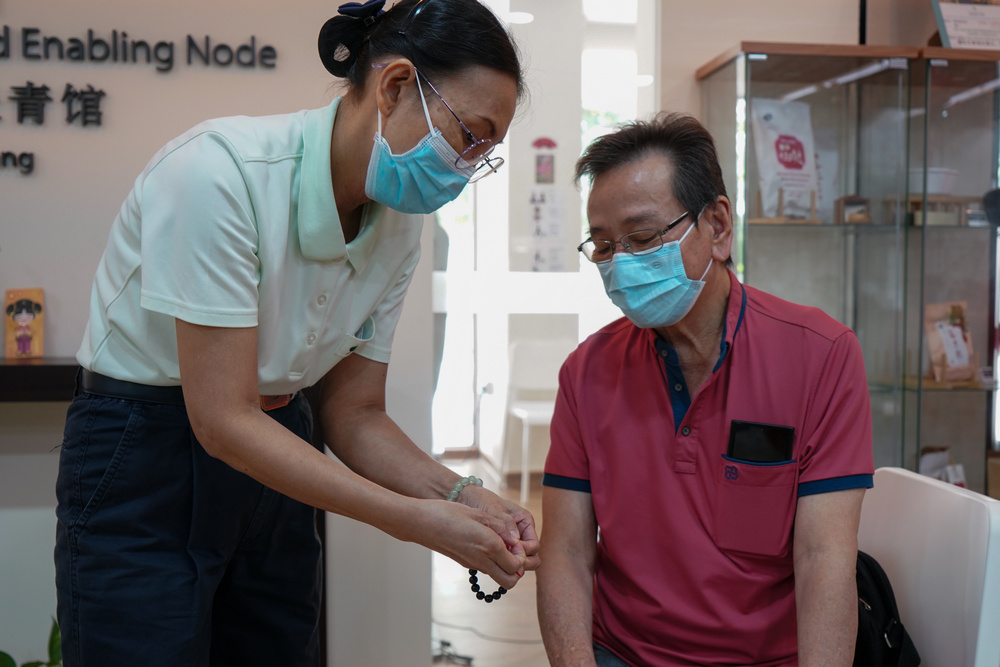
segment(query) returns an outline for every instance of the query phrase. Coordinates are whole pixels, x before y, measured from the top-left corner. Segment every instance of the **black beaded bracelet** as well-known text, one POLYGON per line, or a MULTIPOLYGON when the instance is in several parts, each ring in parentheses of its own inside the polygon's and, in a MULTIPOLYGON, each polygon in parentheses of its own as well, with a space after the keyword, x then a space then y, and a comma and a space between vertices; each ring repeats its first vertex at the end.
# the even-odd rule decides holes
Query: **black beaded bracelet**
POLYGON ((487 594, 482 591, 478 581, 478 571, 470 568, 469 572, 470 576, 469 581, 471 585, 471 589, 476 595, 477 599, 483 600, 487 603, 490 603, 495 600, 499 600, 501 596, 508 591, 502 586, 497 589, 497 591, 491 594, 487 594))
MULTIPOLYGON (((471 589, 476 595, 477 599, 483 600, 488 603, 492 603, 495 600, 499 600, 501 596, 508 591, 501 586, 495 593, 487 594, 482 591, 478 581, 478 571, 474 569, 469 569, 471 589)), ((483 484, 482 480, 474 476, 468 476, 462 478, 455 486, 446 499, 451 502, 457 502, 457 497, 464 487, 469 485, 482 486, 483 484)))

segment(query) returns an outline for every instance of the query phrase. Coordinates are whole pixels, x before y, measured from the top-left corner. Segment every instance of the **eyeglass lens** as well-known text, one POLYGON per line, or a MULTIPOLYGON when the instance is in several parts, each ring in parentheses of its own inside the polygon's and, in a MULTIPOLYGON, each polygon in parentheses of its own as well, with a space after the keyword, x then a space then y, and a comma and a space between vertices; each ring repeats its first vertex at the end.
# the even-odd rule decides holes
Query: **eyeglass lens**
MULTIPOLYGON (((662 231, 649 229, 650 230, 641 230, 622 236, 619 242, 625 251, 634 255, 645 255, 660 249, 663 245, 662 237, 666 230, 662 231)), ((617 243, 606 240, 589 240, 580 245, 580 249, 589 260, 596 263, 601 263, 610 261, 614 253, 614 247, 617 243)))

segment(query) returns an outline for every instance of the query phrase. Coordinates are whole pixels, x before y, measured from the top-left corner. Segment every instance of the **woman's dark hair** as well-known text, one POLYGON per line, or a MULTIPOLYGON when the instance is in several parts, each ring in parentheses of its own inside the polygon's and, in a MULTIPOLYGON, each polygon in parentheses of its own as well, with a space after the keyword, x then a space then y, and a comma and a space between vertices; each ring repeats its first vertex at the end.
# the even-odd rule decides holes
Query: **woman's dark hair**
POLYGON ((474 65, 484 66, 511 75, 516 81, 518 100, 524 97, 524 77, 518 50, 510 34, 491 10, 477 0, 402 0, 387 11, 378 12, 383 3, 376 1, 360 5, 356 3, 340 8, 341 14, 328 20, 319 34, 319 54, 326 69, 335 76, 346 79, 355 90, 363 88, 373 64, 386 56, 401 56, 410 60, 430 79, 446 77, 474 65))
POLYGON ((672 168, 671 184, 674 196, 686 210, 696 214, 708 205, 715 203, 719 196, 727 196, 714 142, 709 132, 692 116, 681 113, 662 113, 649 121, 636 121, 625 124, 616 131, 598 138, 589 145, 576 164, 575 183, 587 176, 592 181, 602 174, 616 167, 633 162, 655 152, 665 155, 670 161, 672 168))

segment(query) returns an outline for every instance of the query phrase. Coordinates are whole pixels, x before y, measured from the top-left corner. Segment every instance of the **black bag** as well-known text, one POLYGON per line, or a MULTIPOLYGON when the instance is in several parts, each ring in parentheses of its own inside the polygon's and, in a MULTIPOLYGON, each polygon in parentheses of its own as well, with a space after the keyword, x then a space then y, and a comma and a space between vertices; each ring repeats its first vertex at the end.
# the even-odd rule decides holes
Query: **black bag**
POLYGON ((901 622, 892 588, 885 572, 873 557, 859 550, 857 562, 858 612, 858 627, 854 667, 920 667, 920 656, 901 622))

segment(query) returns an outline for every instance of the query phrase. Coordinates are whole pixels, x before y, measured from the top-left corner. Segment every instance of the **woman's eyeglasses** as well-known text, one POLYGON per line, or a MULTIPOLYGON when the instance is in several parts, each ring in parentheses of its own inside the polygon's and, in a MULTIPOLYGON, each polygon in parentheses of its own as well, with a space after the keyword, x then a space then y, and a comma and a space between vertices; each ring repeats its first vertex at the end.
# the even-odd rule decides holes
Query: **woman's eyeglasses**
POLYGON ((460 168, 464 165, 475 169, 469 182, 475 182, 488 175, 497 171, 504 162, 502 157, 489 157, 496 147, 496 143, 489 139, 478 139, 465 125, 446 101, 422 72, 415 67, 416 74, 421 77, 459 124, 465 136, 465 139, 470 145, 461 152, 456 162, 456 166, 460 168))

